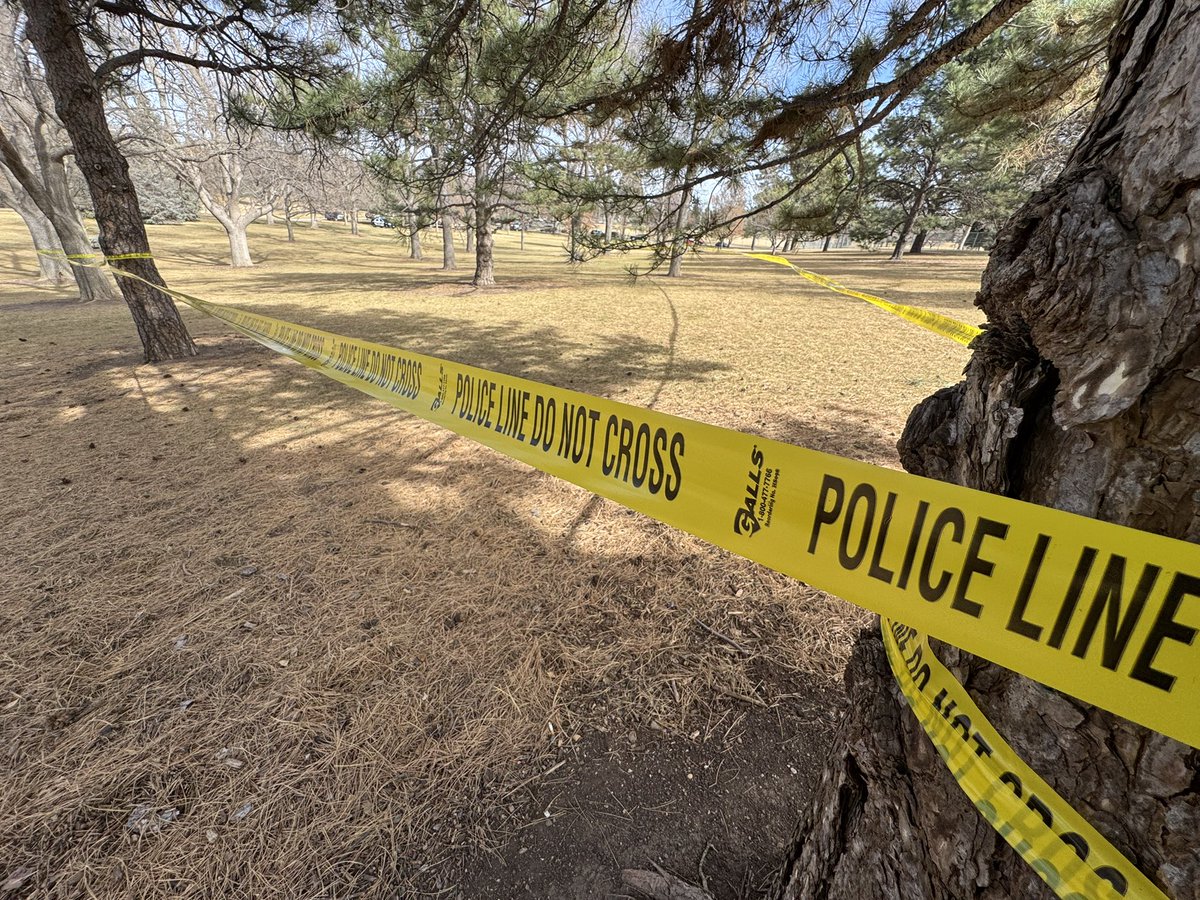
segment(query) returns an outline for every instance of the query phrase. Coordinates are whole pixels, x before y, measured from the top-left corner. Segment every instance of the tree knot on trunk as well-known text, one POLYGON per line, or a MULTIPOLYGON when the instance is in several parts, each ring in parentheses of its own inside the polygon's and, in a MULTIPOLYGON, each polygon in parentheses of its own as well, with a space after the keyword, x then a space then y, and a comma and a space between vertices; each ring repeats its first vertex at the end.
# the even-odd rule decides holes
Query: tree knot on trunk
POLYGON ((1003 327, 989 323, 984 325, 982 333, 972 342, 971 348, 974 352, 973 363, 982 365, 991 370, 1009 370, 1020 364, 1035 365, 1040 362, 1040 356, 1033 341, 1028 324, 1021 317, 1014 317, 1014 321, 1008 323, 1003 327))

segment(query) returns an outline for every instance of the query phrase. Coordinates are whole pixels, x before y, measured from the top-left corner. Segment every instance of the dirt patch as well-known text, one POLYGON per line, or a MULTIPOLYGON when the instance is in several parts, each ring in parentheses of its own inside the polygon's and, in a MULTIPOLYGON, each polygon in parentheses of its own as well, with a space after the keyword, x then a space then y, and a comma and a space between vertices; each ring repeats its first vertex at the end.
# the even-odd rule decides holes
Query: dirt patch
POLYGON ((622 869, 660 867, 696 884, 705 884, 717 900, 758 897, 777 869, 799 813, 813 793, 842 692, 818 680, 801 684, 771 711, 749 707, 727 710, 684 735, 634 728, 622 734, 597 734, 582 741, 577 751, 543 780, 520 809, 521 827, 494 855, 467 860, 466 873, 452 894, 465 900, 535 898, 542 900, 594 900, 630 894, 620 877, 622 869))

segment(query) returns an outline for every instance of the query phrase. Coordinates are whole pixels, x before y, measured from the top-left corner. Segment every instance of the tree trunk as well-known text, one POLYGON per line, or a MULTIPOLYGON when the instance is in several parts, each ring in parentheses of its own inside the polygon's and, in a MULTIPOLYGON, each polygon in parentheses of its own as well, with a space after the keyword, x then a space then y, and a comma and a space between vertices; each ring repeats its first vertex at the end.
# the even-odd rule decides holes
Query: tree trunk
POLYGON ((309 227, 312 229, 318 229, 319 225, 317 213, 315 209, 310 209, 309 213, 310 221, 309 227))
POLYGON ((757 240, 758 234, 756 231, 751 237, 751 242, 750 251, 754 252, 757 240))
POLYGON ((457 270, 453 236, 453 222, 449 212, 444 210, 442 216, 442 225, 441 229, 442 235, 443 259, 442 270, 457 270))
POLYGON ((7 176, 7 170, 0 167, 0 172, 6 176, 0 183, 0 203, 9 206, 21 217, 27 228, 36 251, 39 270, 39 280, 60 284, 73 280, 72 267, 65 258, 63 249, 51 222, 41 211, 15 179, 7 176))
POLYGON ((928 229, 920 229, 914 238, 909 250, 909 253, 913 255, 921 254, 928 235, 928 229))
MULTIPOLYGON (((292 225, 290 218, 289 208, 285 200, 285 206, 284 215, 289 231, 289 241, 294 240, 291 233, 292 225)), ((265 213, 266 225, 271 226, 275 225, 275 215, 273 207, 265 213)))
POLYGON ((469 254, 475 250, 475 242, 477 226, 477 213, 473 212, 467 215, 467 225, 465 239, 465 252, 469 254))
MULTIPOLYGON (((1200 94, 1186 88, 1200 61, 1200 22, 1193 5, 1169 0, 1126 0, 1109 45, 1113 61, 1093 120, 1057 182, 1036 195, 1010 220, 997 239, 977 300, 991 323, 977 343, 963 383, 936 393, 913 411, 900 443, 903 462, 910 471, 1192 541, 1200 540, 1200 394, 1194 376, 1200 368, 1200 244, 1189 222, 1200 204, 1200 94)), ((1047 888, 967 802, 892 686, 880 641, 860 638, 846 676, 851 698, 829 766, 781 874, 777 897, 876 898, 888 897, 981 898, 1050 896, 1047 888)), ((1017 752, 1171 898, 1194 898, 1200 881, 1200 752, 958 651, 944 649, 941 654, 1017 752)))
POLYGON ((485 210, 477 209, 475 215, 475 230, 476 238, 475 245, 476 263, 474 276, 472 282, 475 287, 495 285, 494 268, 494 239, 490 225, 490 216, 485 210))
POLYGON ((528 222, 523 221, 519 223, 520 225, 520 238, 519 249, 523 251, 525 248, 525 239, 528 222))
POLYGON ((423 257, 419 229, 419 224, 415 215, 410 213, 408 217, 408 221, 410 234, 410 257, 415 260, 421 260, 423 257))
POLYGON ((905 245, 925 202, 926 186, 922 185, 913 199, 912 204, 908 210, 889 259, 889 261, 899 261, 903 259, 905 245))
MULTIPOLYGON (((83 258, 94 253, 85 229, 71 200, 64 164, 61 159, 52 160, 25 144, 26 153, 0 128, 0 160, 11 177, 9 181, 14 191, 23 192, 50 223, 63 250, 70 257, 83 258), (27 164, 27 159, 36 165, 36 171, 27 164)), ((115 294, 107 277, 95 265, 70 265, 81 299, 86 302, 113 299, 115 294)))
POLYGON ((358 217, 359 213, 357 209, 351 209, 348 213, 351 234, 355 236, 359 235, 359 226, 358 217))
MULTIPOLYGON (((683 236, 683 231, 687 221, 691 196, 691 188, 685 188, 682 193, 679 207, 676 212, 673 225, 674 233, 672 244, 670 262, 667 275, 671 277, 681 277, 682 259, 686 251, 686 242, 683 236)), ((683 173, 682 184, 689 184, 694 174, 694 164, 689 164, 683 173)))
MULTIPOLYGON (((26 0, 27 35, 43 62, 46 78, 59 116, 72 140, 79 168, 87 182, 99 228, 102 251, 109 256, 146 252, 150 250, 135 189, 129 176, 127 164, 109 130, 103 106, 103 96, 94 79, 67 0, 26 0)), ((118 278, 118 283, 136 324, 147 362, 195 355, 196 348, 172 299, 149 285, 127 278, 118 278)), ((164 284, 152 258, 119 260, 113 264, 154 284, 164 284)))
POLYGON ((569 258, 575 262, 578 246, 578 237, 582 227, 582 217, 580 212, 576 210, 571 217, 569 228, 569 258))
POLYGON ((828 252, 830 249, 833 235, 825 235, 822 248, 822 252, 828 252))
MULTIPOLYGON (((287 236, 287 240, 290 244, 295 242, 295 237, 294 224, 292 218, 292 204, 289 196, 285 195, 283 213, 287 236)), ((273 224, 273 209, 268 211, 267 215, 268 219, 268 224, 273 224)), ((247 246, 247 256, 249 256, 248 244, 247 246)))
MULTIPOLYGON (((226 231, 230 249, 232 267, 250 267, 254 265, 251 255, 248 240, 248 224, 240 219, 219 218, 218 220, 226 231)), ((289 234, 292 226, 290 215, 288 220, 289 234)))

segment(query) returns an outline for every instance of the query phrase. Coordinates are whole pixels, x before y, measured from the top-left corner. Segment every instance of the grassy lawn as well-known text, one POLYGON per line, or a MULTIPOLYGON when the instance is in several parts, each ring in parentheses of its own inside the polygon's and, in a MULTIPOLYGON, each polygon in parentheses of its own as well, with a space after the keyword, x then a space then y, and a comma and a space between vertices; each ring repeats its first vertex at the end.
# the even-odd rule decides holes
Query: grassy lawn
MULTIPOLYGON (((0 209, 0 485, 5 511, 0 540, 0 865, 33 869, 26 887, 53 896, 605 896, 607 872, 652 858, 687 867, 711 840, 722 866, 713 891, 741 897, 791 831, 793 810, 809 795, 840 695, 837 680, 863 612, 344 388, 229 332, 220 322, 183 310, 203 353, 197 360, 146 366, 123 303, 78 304, 67 290, 33 284, 37 266, 18 218, 0 209), (754 812, 752 826, 728 821, 736 809, 754 812)), ((497 234, 497 288, 474 291, 462 245, 458 272, 440 271, 440 242, 427 235, 427 259, 415 262, 394 232, 324 222, 287 243, 282 225, 251 228, 255 268, 230 270, 218 225, 151 226, 161 270, 173 286, 212 300, 889 466, 909 408, 959 376, 969 352, 869 305, 816 287, 785 269, 722 250, 688 257, 682 279, 628 277, 628 257, 568 266, 560 236, 497 234)), ((883 297, 979 323, 972 301, 986 257, 948 252, 888 265, 882 253, 798 253, 796 263, 883 297)))

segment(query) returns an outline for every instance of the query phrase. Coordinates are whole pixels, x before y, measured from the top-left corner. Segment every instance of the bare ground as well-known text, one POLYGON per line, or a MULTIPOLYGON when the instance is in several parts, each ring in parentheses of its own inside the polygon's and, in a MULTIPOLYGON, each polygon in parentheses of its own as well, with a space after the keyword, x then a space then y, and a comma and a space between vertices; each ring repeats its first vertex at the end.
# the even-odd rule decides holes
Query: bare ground
MULTIPOLYGON (((813 782, 841 699, 837 678, 863 612, 368 399, 223 331, 219 323, 186 313, 205 353, 197 361, 143 365, 123 305, 71 303, 67 290, 30 284, 33 263, 14 216, 0 210, 0 497, 0 767, 0 887, 19 897, 619 897, 618 869, 658 863, 727 897, 754 897, 813 782)), ((157 227, 151 236, 169 279, 187 291, 313 325, 401 345, 879 463, 895 464, 893 443, 913 402, 957 378, 967 353, 864 304, 828 293, 779 268, 715 252, 688 260, 684 279, 628 282, 617 259, 569 269, 551 238, 499 236, 501 288, 479 293, 432 261, 409 262, 391 234, 299 230, 295 246, 264 225, 252 235, 260 266, 228 270, 214 225, 157 227)), ((800 264, 893 299, 977 321, 971 302, 984 258, 952 254, 890 266, 865 253, 805 254, 800 264)))

